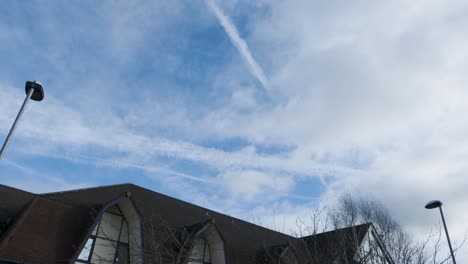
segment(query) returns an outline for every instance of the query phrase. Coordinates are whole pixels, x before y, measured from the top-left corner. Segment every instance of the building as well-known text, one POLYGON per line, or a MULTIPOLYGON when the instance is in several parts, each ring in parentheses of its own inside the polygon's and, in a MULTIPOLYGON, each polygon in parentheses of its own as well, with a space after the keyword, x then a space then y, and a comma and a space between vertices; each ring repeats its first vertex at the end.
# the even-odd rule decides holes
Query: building
POLYGON ((294 237, 154 192, 132 184, 116 185, 43 194, 35 194, 2 185, 0 187, 0 263, 107 263, 130 263, 135 264, 146 263, 231 264, 276 263, 288 264, 311 263, 393 263, 371 224, 366 224, 300 238, 294 237))

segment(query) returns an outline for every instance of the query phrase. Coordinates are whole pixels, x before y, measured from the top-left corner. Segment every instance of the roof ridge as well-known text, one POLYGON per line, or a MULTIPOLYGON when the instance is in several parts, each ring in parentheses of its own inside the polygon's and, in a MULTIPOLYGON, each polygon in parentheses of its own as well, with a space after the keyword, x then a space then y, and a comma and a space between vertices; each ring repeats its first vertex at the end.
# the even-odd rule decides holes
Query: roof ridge
POLYGON ((23 192, 29 194, 35 195, 36 194, 25 190, 10 186, 2 184, 0 184, 0 187, 4 187, 9 189, 13 189, 14 190, 23 192))
POLYGON ((265 229, 269 231, 277 233, 281 235, 287 236, 291 238, 297 238, 293 236, 279 231, 278 231, 253 223, 241 219, 227 214, 212 210, 196 204, 177 198, 148 189, 134 184, 130 184, 131 186, 153 193, 170 198, 199 208, 202 209, 207 210, 216 214, 223 216, 232 220, 243 222, 249 225, 265 229))
POLYGON ((96 186, 83 188, 68 190, 61 191, 55 192, 50 192, 42 193, 39 195, 44 196, 50 196, 62 194, 67 193, 79 192, 84 191, 98 189, 100 189, 114 187, 127 185, 140 187, 131 183, 121 183, 119 184, 115 184, 96 186))
POLYGON ((367 226, 373 226, 372 222, 366 222, 368 223, 364 223, 340 228, 327 231, 310 235, 301 237, 302 238, 307 238, 319 235, 322 235, 330 233, 343 231, 349 229, 362 227, 367 226))

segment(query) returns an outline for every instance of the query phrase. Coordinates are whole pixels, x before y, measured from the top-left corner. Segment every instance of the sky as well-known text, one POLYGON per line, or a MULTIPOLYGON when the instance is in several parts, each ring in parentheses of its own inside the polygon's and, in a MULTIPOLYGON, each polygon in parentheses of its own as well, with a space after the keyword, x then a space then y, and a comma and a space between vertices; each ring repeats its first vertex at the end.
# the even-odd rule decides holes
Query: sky
MULTIPOLYGON (((5 1, 0 11, 0 140, 5 138, 24 98, 25 80, 39 80, 45 87, 45 99, 41 102, 30 102, 0 166, 0 183, 37 193, 123 183, 131 183, 224 213, 286 232, 293 232, 297 219, 307 218, 318 204, 332 205, 342 193, 365 195, 381 201, 407 230, 418 237, 424 237, 440 220, 437 212, 423 209, 426 202, 436 199, 443 201, 447 224, 454 243, 460 242, 468 228, 468 162, 468 86, 468 5, 466 1, 399 0, 385 1, 236 0, 160 1, 69 1, 5 1)), ((460 253, 458 261, 468 260, 467 253, 460 253)))

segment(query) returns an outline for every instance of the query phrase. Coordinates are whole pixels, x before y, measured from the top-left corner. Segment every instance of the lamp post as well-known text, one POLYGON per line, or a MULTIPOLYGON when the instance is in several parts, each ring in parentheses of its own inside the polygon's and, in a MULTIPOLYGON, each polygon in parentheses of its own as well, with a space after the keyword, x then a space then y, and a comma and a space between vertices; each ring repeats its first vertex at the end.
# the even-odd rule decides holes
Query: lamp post
POLYGON ((452 258, 453 264, 456 264, 456 260, 455 259, 454 254, 450 240, 446 224, 445 219, 443 213, 442 206, 442 202, 437 200, 433 200, 433 201, 428 202, 425 207, 426 209, 430 209, 439 208, 441 216, 445 231, 452 258))
POLYGON ((44 97, 44 92, 42 84, 36 81, 27 81, 25 85, 25 90, 26 96, 18 114, 0 150, 0 160, 1 160, 15 130, 18 124, 18 123, 22 116, 26 106, 30 99, 37 101, 42 101, 44 97))

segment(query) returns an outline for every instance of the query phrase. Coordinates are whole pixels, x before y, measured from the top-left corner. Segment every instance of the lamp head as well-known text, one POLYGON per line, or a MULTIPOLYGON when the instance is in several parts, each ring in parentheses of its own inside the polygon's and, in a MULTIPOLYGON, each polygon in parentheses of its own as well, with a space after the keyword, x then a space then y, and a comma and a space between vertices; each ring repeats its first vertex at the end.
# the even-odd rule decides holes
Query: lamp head
POLYGON ((36 81, 27 81, 25 87, 25 91, 27 95, 29 90, 30 89, 34 89, 34 90, 31 96, 31 99, 37 101, 42 101, 44 97, 44 92, 42 84, 36 81))
POLYGON ((426 210, 427 209, 431 209, 438 208, 442 206, 442 202, 437 200, 434 200, 429 202, 425 205, 426 210))

